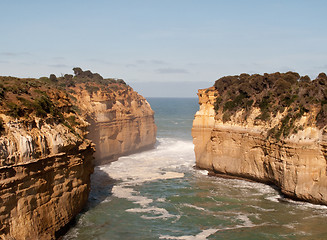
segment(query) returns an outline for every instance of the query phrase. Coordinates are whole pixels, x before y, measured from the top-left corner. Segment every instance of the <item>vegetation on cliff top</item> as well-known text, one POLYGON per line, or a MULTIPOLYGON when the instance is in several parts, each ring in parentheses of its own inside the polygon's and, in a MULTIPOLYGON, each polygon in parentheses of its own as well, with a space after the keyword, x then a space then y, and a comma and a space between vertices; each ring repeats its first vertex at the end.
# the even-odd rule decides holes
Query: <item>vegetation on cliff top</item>
MULTIPOLYGON (((18 119, 27 119, 37 117, 53 120, 62 123, 71 129, 77 124, 75 115, 78 115, 78 108, 74 104, 74 97, 70 94, 82 90, 86 90, 91 94, 101 89, 108 92, 126 89, 128 87, 124 81, 120 79, 113 79, 111 78, 105 79, 97 73, 92 73, 90 70, 84 71, 80 68, 73 68, 74 75, 67 74, 57 78, 53 73, 48 77, 42 77, 38 79, 30 78, 21 78, 0 76, 0 113, 18 119)), ((0 125, 0 134, 4 130, 5 126, 1 118, 0 125)))
POLYGON ((281 73, 275 73, 262 75, 256 74, 252 75, 246 74, 242 74, 238 76, 228 76, 220 78, 215 82, 214 87, 218 92, 215 105, 216 114, 220 113, 224 122, 229 121, 236 112, 242 109, 244 110, 242 116, 245 121, 249 117, 250 111, 254 107, 260 108, 260 115, 255 119, 257 123, 261 122, 268 122, 271 118, 276 117, 278 113, 282 113, 283 117, 279 124, 269 130, 268 135, 280 139, 298 131, 303 127, 295 124, 296 120, 301 118, 307 112, 308 119, 307 123, 322 128, 327 124, 327 77, 325 73, 320 73, 316 79, 312 80, 307 76, 301 76, 297 73, 293 72, 281 73))

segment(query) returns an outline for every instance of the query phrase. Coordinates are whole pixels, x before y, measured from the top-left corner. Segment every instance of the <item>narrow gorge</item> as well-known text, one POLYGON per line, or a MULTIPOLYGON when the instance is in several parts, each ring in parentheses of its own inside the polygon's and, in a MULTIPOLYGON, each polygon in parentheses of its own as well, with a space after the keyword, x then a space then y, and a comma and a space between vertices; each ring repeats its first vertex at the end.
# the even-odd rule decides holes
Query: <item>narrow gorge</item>
POLYGON ((12 77, 0 77, 0 98, 1 102, 0 123, 0 231, 1 239, 54 239, 60 236, 65 227, 83 208, 87 201, 90 190, 90 176, 93 172, 94 166, 112 161, 123 155, 144 149, 153 147, 156 141, 156 127, 154 121, 154 113, 146 100, 120 79, 104 79, 99 74, 74 68, 74 76, 67 74, 58 78, 52 75, 38 79, 23 79, 12 77))
POLYGON ((238 76, 223 77, 215 82, 214 86, 198 92, 200 108, 195 115, 192 131, 193 141, 195 146, 196 162, 197 167, 208 170, 215 174, 244 178, 275 185, 288 197, 319 204, 327 205, 327 163, 327 135, 326 131, 327 111, 327 79, 326 74, 322 73, 313 81, 307 76, 301 76, 294 72, 257 75, 242 74, 238 76))

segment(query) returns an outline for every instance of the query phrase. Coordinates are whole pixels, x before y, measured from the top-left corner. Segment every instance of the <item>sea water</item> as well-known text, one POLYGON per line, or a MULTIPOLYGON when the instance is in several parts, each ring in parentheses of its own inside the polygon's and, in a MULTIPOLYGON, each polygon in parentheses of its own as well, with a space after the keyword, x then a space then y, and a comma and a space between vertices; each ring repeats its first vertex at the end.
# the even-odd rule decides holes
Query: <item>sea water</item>
POLYGON ((194 169, 195 161, 191 132, 192 122, 194 115, 198 108, 197 99, 170 99, 150 98, 149 101, 155 113, 155 118, 158 129, 157 143, 154 149, 124 157, 110 164, 96 167, 92 179, 92 186, 87 209, 78 216, 76 223, 63 238, 67 240, 74 239, 88 240, 93 239, 131 240, 138 239, 170 239, 193 240, 218 239, 261 239, 289 239, 306 240, 327 239, 327 207, 301 202, 296 202, 283 198, 276 189, 267 185, 235 179, 226 179, 208 176, 206 171, 194 169))

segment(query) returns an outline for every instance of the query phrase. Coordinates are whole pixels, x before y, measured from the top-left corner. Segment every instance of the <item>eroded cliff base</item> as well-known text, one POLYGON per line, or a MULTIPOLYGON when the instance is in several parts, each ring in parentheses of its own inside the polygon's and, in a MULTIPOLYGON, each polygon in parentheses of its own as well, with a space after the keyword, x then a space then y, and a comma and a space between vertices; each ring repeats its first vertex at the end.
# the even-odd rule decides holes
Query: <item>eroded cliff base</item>
POLYGON ((50 78, 44 77, 37 79, 23 79, 12 77, 0 77, 0 226, 0 239, 54 239, 60 236, 66 227, 83 208, 87 202, 90 189, 90 177, 94 168, 94 164, 98 165, 114 160, 120 156, 146 148, 153 147, 156 141, 156 127, 154 123, 154 113, 146 100, 120 79, 102 78, 99 74, 74 68, 74 76, 67 74, 58 78, 52 74, 50 78))

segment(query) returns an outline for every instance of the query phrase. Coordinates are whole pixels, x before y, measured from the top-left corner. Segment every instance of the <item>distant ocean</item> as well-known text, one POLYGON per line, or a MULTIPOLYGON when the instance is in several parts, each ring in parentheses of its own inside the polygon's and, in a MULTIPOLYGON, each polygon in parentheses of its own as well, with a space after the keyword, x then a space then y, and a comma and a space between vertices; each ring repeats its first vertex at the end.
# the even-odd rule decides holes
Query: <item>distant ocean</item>
POLYGON ((166 98, 149 98, 148 100, 155 112, 155 118, 158 129, 157 143, 155 149, 120 158, 119 160, 110 164, 97 167, 92 177, 92 187, 87 210, 79 216, 76 223, 63 238, 67 240, 74 239, 87 240, 91 239, 106 240, 135 240, 174 239, 189 240, 222 239, 248 240, 279 239, 314 240, 327 238, 327 207, 284 199, 275 189, 268 185, 233 179, 225 179, 206 176, 207 171, 194 170, 195 160, 191 132, 193 116, 199 107, 197 99, 166 98))

